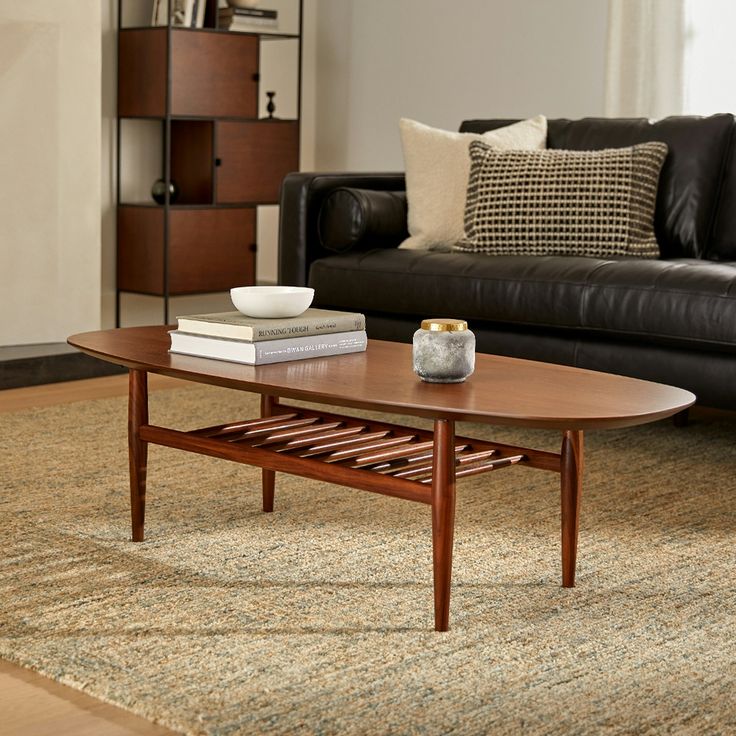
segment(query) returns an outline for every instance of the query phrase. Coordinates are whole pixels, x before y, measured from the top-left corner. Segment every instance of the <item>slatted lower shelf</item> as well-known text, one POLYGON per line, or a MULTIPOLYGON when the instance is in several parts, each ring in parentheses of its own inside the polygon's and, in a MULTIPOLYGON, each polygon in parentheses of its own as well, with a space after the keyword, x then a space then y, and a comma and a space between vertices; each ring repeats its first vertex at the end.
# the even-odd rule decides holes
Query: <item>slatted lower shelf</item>
MULTIPOLYGON (((355 487, 429 503, 433 472, 433 435, 430 431, 327 413, 321 411, 276 405, 274 415, 184 432, 147 425, 141 427, 141 438, 146 441, 191 450, 276 470, 337 482, 348 480, 355 487)), ((455 443, 455 477, 460 478, 529 462, 525 449, 457 436, 455 443)), ((553 459, 553 463, 559 463, 559 456, 541 452, 553 459)))

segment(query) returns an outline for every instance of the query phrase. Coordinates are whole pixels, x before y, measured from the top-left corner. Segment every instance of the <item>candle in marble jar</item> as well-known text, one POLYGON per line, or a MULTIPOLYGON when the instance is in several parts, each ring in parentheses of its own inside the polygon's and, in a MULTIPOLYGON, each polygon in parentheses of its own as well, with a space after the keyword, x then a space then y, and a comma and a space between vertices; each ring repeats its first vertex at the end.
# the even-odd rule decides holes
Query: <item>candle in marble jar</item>
POLYGON ((475 337, 464 320, 443 318, 422 320, 421 327, 413 334, 413 369, 423 381, 435 383, 456 383, 464 381, 474 371, 475 357, 475 337))

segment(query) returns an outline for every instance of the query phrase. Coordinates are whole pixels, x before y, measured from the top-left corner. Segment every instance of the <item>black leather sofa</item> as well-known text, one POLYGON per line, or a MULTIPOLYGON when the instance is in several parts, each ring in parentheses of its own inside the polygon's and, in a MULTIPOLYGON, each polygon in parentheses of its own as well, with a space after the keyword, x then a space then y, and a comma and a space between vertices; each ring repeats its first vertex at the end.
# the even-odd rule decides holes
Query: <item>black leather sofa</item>
MULTIPOLYGON (((281 284, 314 286, 317 306, 365 312, 370 337, 408 342, 423 317, 448 316, 467 319, 476 336, 478 351, 585 367, 662 382, 692 390, 703 405, 736 409, 736 126, 732 114, 707 117, 671 117, 653 123, 643 119, 549 120, 548 148, 586 150, 625 146, 656 139, 668 144, 669 152, 661 174, 654 225, 662 255, 658 260, 569 257, 492 256, 464 253, 402 250, 395 247, 407 236, 403 174, 294 173, 286 177, 281 193, 279 275, 281 284), (352 195, 344 187, 363 190, 352 195)), ((515 122, 510 120, 475 120, 463 122, 460 131, 481 132, 515 122)))

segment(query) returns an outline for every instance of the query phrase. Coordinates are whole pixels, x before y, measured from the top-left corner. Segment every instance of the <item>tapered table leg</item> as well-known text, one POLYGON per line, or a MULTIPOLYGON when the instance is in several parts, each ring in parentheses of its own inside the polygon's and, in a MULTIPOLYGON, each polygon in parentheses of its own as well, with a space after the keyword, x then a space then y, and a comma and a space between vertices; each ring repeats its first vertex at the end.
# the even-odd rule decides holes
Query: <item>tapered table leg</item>
POLYGON ((561 531, 562 553, 562 587, 574 587, 575 581, 576 564, 579 524, 579 509, 582 490, 583 462, 584 458, 583 431, 564 431, 561 452, 561 531))
MULTIPOLYGON (((272 512, 274 507, 275 477, 275 471, 262 469, 262 507, 264 512, 272 512)), ((261 397, 261 415, 263 418, 272 416, 276 401, 274 397, 269 395, 263 394, 261 397)))
POLYGON ((433 571, 434 581, 435 623, 435 631, 447 631, 449 627, 449 615, 454 529, 455 503, 455 458, 454 421, 438 420, 434 422, 433 468, 431 505, 432 510, 433 571))
POLYGON ((146 498, 147 451, 148 443, 140 439, 139 428, 148 423, 148 404, 147 371, 131 369, 129 373, 128 439, 129 451, 130 485, 132 532, 132 541, 137 542, 143 541, 144 537, 145 504, 146 498))

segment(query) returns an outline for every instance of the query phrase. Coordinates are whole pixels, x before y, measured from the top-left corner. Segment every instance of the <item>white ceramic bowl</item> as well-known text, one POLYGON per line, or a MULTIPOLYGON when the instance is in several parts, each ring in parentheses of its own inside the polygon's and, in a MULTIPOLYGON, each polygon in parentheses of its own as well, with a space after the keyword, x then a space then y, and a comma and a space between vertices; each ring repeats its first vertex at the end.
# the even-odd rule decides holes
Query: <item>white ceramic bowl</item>
POLYGON ((248 316, 260 318, 286 318, 298 316, 310 306, 314 295, 314 289, 305 287, 279 286, 247 286, 232 288, 230 292, 232 301, 237 310, 248 316))

